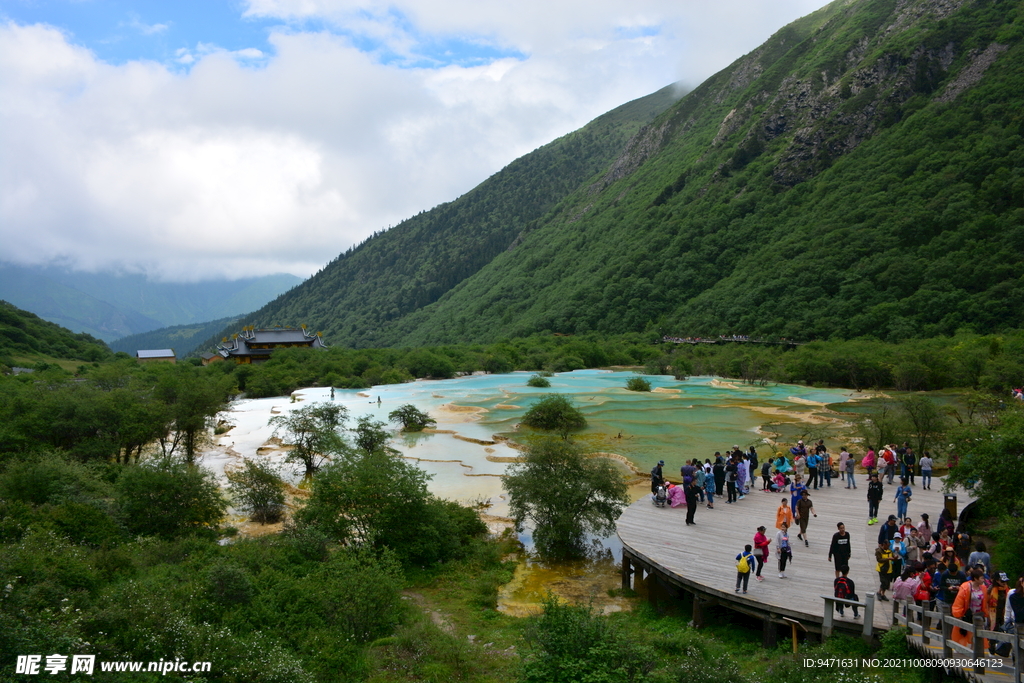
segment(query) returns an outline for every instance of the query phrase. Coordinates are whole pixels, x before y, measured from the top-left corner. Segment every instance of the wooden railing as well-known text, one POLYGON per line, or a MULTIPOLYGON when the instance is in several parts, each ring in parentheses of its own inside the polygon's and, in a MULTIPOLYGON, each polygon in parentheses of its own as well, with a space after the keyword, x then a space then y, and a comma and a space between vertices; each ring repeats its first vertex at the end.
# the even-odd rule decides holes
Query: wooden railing
POLYGON ((838 598, 833 596, 821 595, 825 602, 824 618, 822 624, 822 638, 827 639, 832 633, 834 629, 834 614, 836 605, 840 604, 851 608, 855 606, 863 608, 863 620, 862 637, 869 641, 873 635, 873 625, 875 601, 875 593, 866 593, 864 602, 838 598))
MULTIPOLYGON (((1022 634, 1009 634, 985 629, 986 619, 978 614, 969 622, 952 617, 949 605, 938 603, 938 611, 932 611, 908 601, 897 601, 893 600, 893 625, 907 626, 909 637, 919 638, 924 647, 939 645, 942 650, 941 658, 947 659, 957 655, 964 655, 971 659, 982 661, 994 659, 998 656, 989 654, 985 647, 986 640, 1010 643, 1014 669, 1013 683, 1024 683, 1022 676, 1022 634), (952 639, 953 628, 959 628, 968 633, 972 645, 966 646, 952 639)), ((986 668, 978 665, 971 670, 978 675, 985 675, 986 668)))

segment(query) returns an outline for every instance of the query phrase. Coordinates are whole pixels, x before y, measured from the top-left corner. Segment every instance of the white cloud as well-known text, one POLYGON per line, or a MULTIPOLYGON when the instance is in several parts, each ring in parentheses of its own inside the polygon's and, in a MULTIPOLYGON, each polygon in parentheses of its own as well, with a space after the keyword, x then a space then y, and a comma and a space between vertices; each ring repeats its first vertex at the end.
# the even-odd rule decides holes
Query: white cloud
POLYGON ((231 52, 203 42, 174 52, 174 66, 140 61, 108 65, 51 26, 0 25, 0 259, 34 263, 62 260, 87 269, 126 268, 169 278, 194 279, 286 270, 305 276, 372 232, 465 192, 510 161, 624 102, 681 78, 692 86, 760 42, 784 23, 814 8, 818 2, 794 0, 786 4, 733 0, 715 4, 646 0, 626 6, 618 1, 497 3, 410 0, 385 10, 373 3, 324 0, 250 0, 248 14, 292 22, 270 34, 271 52, 252 47, 231 52), (429 61, 444 39, 489 45, 512 56, 477 65, 408 68, 429 61), (324 20, 330 31, 305 31, 301 19, 324 20))

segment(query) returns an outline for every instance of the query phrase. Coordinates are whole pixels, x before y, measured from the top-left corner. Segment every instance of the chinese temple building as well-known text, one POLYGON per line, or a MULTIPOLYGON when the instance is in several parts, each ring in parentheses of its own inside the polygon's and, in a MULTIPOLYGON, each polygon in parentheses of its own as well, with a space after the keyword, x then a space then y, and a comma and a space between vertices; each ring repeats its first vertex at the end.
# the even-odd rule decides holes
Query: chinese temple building
POLYGON ((310 334, 305 328, 282 328, 254 329, 254 327, 247 327, 230 339, 224 338, 217 348, 220 356, 225 359, 233 359, 236 363, 245 364, 261 362, 269 359, 274 349, 283 348, 327 348, 323 342, 319 332, 310 334))

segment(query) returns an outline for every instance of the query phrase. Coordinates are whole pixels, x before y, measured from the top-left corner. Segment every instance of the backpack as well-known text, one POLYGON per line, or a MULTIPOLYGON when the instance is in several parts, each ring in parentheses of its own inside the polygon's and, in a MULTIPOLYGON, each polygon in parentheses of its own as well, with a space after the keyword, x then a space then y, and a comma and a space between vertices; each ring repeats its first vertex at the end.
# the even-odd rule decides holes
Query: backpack
POLYGON ((849 580, 845 577, 841 577, 835 581, 835 597, 842 599, 850 599, 851 591, 850 592, 849 580))
POLYGON ((750 569, 750 565, 747 558, 746 554, 741 554, 736 566, 738 573, 749 573, 750 569))

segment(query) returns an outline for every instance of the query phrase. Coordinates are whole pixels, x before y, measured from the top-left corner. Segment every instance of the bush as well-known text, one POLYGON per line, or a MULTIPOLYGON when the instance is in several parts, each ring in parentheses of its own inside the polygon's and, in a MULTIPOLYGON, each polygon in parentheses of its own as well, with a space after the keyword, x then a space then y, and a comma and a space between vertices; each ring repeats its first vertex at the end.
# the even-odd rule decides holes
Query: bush
POLYGON ((551 386, 549 381, 546 377, 536 374, 531 376, 527 382, 527 386, 538 388, 548 388, 551 386))
POLYGON ((591 607, 561 603, 550 595, 545 601, 543 614, 536 618, 528 625, 525 636, 529 650, 519 679, 525 683, 552 683, 586 681, 594 683, 616 683, 646 681, 656 659, 653 650, 632 640, 614 627, 608 619, 595 614, 591 607))
POLYGON ((401 423, 404 432, 418 432, 431 425, 436 425, 436 421, 428 415, 421 411, 411 404, 406 404, 389 413, 389 421, 401 423))
POLYGON ((651 392, 651 384, 647 379, 640 377, 633 377, 628 380, 626 386, 628 390, 640 392, 651 392))
POLYGON ((285 506, 285 485, 280 475, 280 470, 267 461, 258 461, 246 459, 243 469, 225 472, 229 483, 228 490, 235 505, 241 509, 250 512, 250 518, 257 523, 264 524, 276 523, 283 518, 285 506))
POLYGON ((582 429, 587 426, 587 421, 581 412, 564 395, 555 394, 547 397, 535 404, 526 412, 521 421, 524 425, 538 429, 558 432, 564 440, 571 431, 582 429))
POLYGON ((221 520, 227 507, 213 474, 208 470, 169 458, 164 458, 124 469, 115 486, 117 503, 121 520, 127 529, 134 534, 148 535, 170 538, 196 531, 209 530, 221 520))

